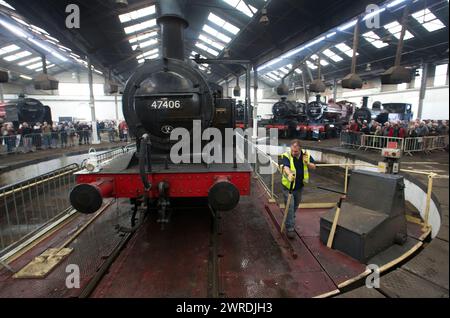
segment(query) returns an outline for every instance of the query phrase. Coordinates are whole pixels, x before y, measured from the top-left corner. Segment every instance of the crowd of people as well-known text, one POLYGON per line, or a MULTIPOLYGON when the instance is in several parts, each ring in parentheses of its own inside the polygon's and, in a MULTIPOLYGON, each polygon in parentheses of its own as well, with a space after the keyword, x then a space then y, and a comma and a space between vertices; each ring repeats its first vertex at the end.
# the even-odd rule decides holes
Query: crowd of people
POLYGON ((383 124, 376 122, 378 121, 373 120, 369 124, 366 120, 360 121, 351 120, 345 131, 352 133, 389 137, 405 138, 412 137, 437 136, 442 135, 447 135, 449 132, 448 120, 426 120, 422 121, 418 119, 410 122, 402 121, 388 121, 383 124))
MULTIPOLYGON (((361 121, 351 120, 348 125, 343 130, 344 134, 340 137, 347 144, 358 146, 361 146, 361 142, 366 146, 371 146, 366 143, 374 143, 375 147, 385 146, 387 138, 384 138, 380 140, 373 137, 366 137, 362 140, 362 136, 374 136, 394 138, 411 138, 433 136, 448 136, 449 132, 449 124, 448 120, 423 120, 417 119, 413 121, 388 121, 383 124, 373 120, 369 123, 365 120, 361 121)), ((413 145, 421 145, 419 141, 416 141, 413 145)))
MULTIPOLYGON (((7 151, 1 151, 9 154, 19 151, 25 153, 43 149, 48 149, 73 147, 77 145, 88 145, 92 143, 92 122, 73 122, 47 123, 47 122, 31 124, 24 122, 17 127, 12 123, 3 123, 0 127, 0 148, 5 147, 7 151)), ((128 127, 125 121, 117 122, 113 120, 107 120, 103 121, 97 121, 97 134, 99 141, 107 141, 111 143, 118 141, 124 142, 128 142, 129 138, 128 127)))

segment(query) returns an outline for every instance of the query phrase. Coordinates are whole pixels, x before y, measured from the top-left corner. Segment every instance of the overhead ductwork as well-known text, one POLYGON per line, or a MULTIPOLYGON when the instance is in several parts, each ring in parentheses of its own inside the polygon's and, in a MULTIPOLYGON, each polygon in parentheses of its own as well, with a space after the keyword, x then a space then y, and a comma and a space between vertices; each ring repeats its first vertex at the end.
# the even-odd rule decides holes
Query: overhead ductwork
POLYGON ((9 73, 6 71, 0 70, 0 83, 7 83, 9 80, 9 73))
POLYGON ((384 85, 395 85, 405 83, 411 83, 413 76, 413 71, 404 67, 400 65, 401 63, 401 57, 403 49, 404 42, 404 38, 406 33, 406 27, 408 19, 409 13, 409 9, 407 4, 404 9, 402 20, 402 28, 398 45, 397 49, 395 62, 394 66, 390 68, 385 72, 381 76, 381 83, 384 85))
POLYGON ((357 55, 357 51, 359 46, 359 37, 360 19, 358 19, 354 30, 353 49, 353 53, 351 69, 351 73, 344 77, 341 82, 342 88, 351 89, 361 89, 363 86, 363 82, 359 76, 356 72, 357 55))

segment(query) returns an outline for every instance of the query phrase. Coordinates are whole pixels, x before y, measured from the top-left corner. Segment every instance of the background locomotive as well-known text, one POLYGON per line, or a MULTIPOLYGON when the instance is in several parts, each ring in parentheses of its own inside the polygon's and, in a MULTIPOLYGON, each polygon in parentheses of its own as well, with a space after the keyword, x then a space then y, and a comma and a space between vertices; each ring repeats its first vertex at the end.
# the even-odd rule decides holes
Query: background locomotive
POLYGON ((337 137, 343 125, 347 124, 353 112, 353 105, 345 101, 337 103, 331 100, 327 104, 321 101, 320 95, 316 95, 316 100, 311 102, 307 106, 305 103, 289 101, 284 97, 278 102, 273 105, 272 110, 273 117, 269 122, 265 124, 266 128, 275 128, 279 130, 281 136, 287 137, 297 137, 305 139, 320 139, 337 137))
MULTIPOLYGON (((161 28, 163 59, 147 61, 137 69, 127 82, 122 99, 124 116, 130 131, 137 139, 137 150, 124 155, 103 166, 99 172, 83 171, 76 176, 78 184, 70 194, 71 203, 79 212, 92 213, 99 209, 104 197, 129 198, 137 205, 141 203, 158 208, 160 222, 168 222, 168 212, 174 201, 185 199, 207 199, 210 207, 214 210, 231 210, 238 204, 241 195, 250 195, 251 166, 246 163, 237 164, 234 156, 234 163, 212 163, 205 161, 202 147, 191 146, 202 139, 202 134, 207 127, 215 127, 223 131, 227 128, 235 129, 235 99, 224 98, 215 85, 212 90, 210 85, 193 61, 184 59, 184 29, 189 26, 175 0, 160 1, 160 15, 157 20, 161 28), (187 146, 191 153, 188 163, 174 164, 169 154, 172 147, 177 141, 170 140, 171 132, 177 128, 184 128, 189 132, 191 143, 187 146), (197 131, 194 120, 201 121, 201 131, 197 131)), ((222 155, 234 153, 234 149, 222 149, 222 155)))
POLYGON ((31 126, 35 125, 35 123, 40 122, 40 123, 47 122, 48 124, 52 124, 52 119, 51 110, 49 106, 45 106, 38 100, 31 98, 27 98, 23 95, 19 95, 19 99, 10 101, 4 104, 0 104, 0 121, 7 122, 12 122, 15 129, 18 129, 20 124, 27 122, 31 126))
POLYGON ((273 115, 271 119, 261 123, 264 126, 268 129, 278 129, 280 136, 287 138, 295 136, 298 124, 304 121, 306 117, 305 112, 305 105, 306 104, 287 100, 287 97, 282 97, 281 100, 274 104, 272 108, 272 113, 273 115))
POLYGON ((368 97, 363 97, 362 107, 358 109, 354 112, 353 119, 362 123, 365 120, 368 124, 373 120, 377 121, 378 123, 383 124, 386 122, 399 120, 404 121, 411 121, 413 117, 412 106, 411 104, 403 103, 382 103, 378 101, 374 102, 371 109, 368 108, 368 97))

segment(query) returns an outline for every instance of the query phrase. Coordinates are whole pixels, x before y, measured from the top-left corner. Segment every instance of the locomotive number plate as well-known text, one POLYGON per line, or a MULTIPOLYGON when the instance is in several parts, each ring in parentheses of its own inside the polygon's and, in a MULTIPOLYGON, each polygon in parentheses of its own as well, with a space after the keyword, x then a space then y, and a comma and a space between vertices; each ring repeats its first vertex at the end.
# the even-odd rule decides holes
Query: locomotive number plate
POLYGON ((155 110, 175 110, 182 109, 182 102, 179 100, 174 100, 163 99, 159 100, 154 100, 150 105, 150 109, 155 110))

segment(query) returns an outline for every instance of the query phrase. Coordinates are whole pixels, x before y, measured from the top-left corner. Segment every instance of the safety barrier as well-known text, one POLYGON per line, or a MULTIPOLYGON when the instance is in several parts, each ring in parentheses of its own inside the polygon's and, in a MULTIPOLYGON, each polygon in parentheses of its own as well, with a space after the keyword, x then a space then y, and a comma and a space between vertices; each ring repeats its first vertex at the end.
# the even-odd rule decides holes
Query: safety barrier
POLYGON ((73 173, 80 169, 79 164, 72 164, 56 170, 55 170, 40 176, 0 188, 0 230, 0 249, 7 247, 40 227, 61 212, 71 206, 70 205, 67 194, 70 188, 74 186, 75 182, 73 173))
MULTIPOLYGON (((83 168, 83 163, 80 165, 76 164, 72 164, 39 176, 33 178, 0 188, 0 251, 17 242, 40 228, 63 212, 71 207, 68 194, 70 190, 75 184, 75 178, 73 174, 83 168)), ((96 155, 97 161, 100 164, 113 159, 125 153, 135 149, 135 144, 129 144, 129 145, 100 153, 96 155)))
POLYGON ((436 136, 414 137, 401 138, 371 135, 362 134, 358 132, 342 132, 340 142, 341 146, 348 146, 365 150, 371 149, 380 150, 387 147, 389 143, 395 143, 398 149, 402 150, 406 155, 412 155, 417 152, 428 153, 437 150, 442 150, 448 147, 448 136, 436 136))
MULTIPOLYGON (((265 188, 269 198, 268 201, 283 206, 286 199, 283 193, 283 187, 280 182, 282 173, 281 167, 277 161, 279 153, 276 153, 277 157, 269 154, 268 148, 263 148, 245 139, 248 148, 248 152, 255 152, 265 160, 257 160, 253 165, 255 174, 265 188), (262 166, 269 166, 274 168, 270 170, 266 169, 264 173, 260 173, 262 166)), ((424 175, 428 177, 428 181, 426 189, 427 194, 424 208, 422 218, 415 221, 422 225, 422 231, 425 233, 431 233, 431 228, 430 215, 434 180, 440 178, 448 179, 448 175, 441 175, 431 172, 416 170, 401 169, 401 172, 407 173, 424 175)), ((338 163, 334 164, 322 163, 317 163, 316 166, 318 169, 327 167, 344 169, 343 183, 342 190, 337 190, 347 194, 349 177, 352 169, 362 168, 378 170, 377 166, 366 163, 338 163)), ((330 208, 338 202, 318 202, 316 203, 301 203, 299 208, 330 208)), ((432 136, 435 138, 426 138, 434 141, 431 147, 440 147, 444 144, 445 136, 432 136)), ((307 188, 321 188, 311 184, 307 188)), ((284 151, 282 148, 277 151, 284 151)))

